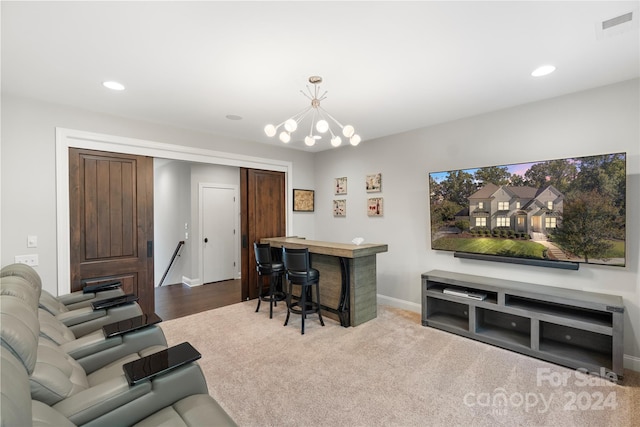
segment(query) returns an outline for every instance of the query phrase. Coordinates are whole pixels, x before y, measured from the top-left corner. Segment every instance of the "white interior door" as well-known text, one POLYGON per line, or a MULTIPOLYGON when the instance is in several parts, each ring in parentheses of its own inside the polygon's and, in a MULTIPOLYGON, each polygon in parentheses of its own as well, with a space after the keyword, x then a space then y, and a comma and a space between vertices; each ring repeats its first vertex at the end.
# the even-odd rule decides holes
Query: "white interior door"
POLYGON ((236 194, 237 190, 231 187, 216 186, 204 184, 201 188, 201 231, 203 284, 231 279, 235 278, 237 255, 238 251, 236 225, 237 214, 236 194))

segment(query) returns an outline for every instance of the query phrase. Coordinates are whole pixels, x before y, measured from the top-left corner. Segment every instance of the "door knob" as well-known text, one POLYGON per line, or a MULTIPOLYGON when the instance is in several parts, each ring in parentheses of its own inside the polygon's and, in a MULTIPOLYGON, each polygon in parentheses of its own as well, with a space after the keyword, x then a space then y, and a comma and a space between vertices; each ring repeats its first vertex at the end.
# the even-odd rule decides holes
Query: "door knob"
POLYGON ((205 237, 204 240, 205 243, 208 243, 208 238, 205 237))

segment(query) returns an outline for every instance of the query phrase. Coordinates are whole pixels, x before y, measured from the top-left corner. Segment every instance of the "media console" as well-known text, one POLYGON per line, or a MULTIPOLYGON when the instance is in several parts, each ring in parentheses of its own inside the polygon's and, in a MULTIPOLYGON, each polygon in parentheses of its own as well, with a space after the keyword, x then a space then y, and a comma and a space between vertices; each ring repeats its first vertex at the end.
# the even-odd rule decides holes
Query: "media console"
POLYGON ((548 361, 576 369, 581 369, 614 381, 622 380, 623 375, 623 326, 624 308, 621 296, 609 295, 443 271, 433 270, 422 275, 422 324, 548 361), (482 300, 472 296, 482 295, 482 300))

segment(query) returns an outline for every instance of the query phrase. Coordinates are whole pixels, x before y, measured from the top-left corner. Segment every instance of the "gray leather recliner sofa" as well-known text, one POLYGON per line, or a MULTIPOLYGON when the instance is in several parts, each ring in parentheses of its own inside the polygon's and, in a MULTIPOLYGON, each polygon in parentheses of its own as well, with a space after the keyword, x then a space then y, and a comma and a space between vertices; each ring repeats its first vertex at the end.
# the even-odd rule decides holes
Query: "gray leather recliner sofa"
MULTIPOLYGON (((0 295, 2 396, 1 411, 2 426, 26 425, 61 426, 84 425, 92 426, 159 425, 235 425, 228 415, 207 393, 206 381, 197 363, 188 363, 168 373, 162 374, 131 386, 122 371, 122 365, 128 360, 118 360, 95 371, 88 375, 81 366, 55 343, 39 336, 39 324, 34 307, 27 301, 16 295, 0 295)), ((156 349, 149 348, 150 353, 156 349)))
POLYGON ((55 297, 42 288, 42 281, 39 275, 32 267, 21 264, 13 264, 3 267, 0 271, 0 280, 6 283, 17 277, 25 280, 19 283, 29 285, 38 296, 39 307, 50 313, 67 326, 73 333, 76 339, 100 329, 105 325, 143 314, 140 307, 136 302, 108 308, 93 309, 91 304, 104 299, 116 297, 121 297, 125 294, 120 289, 88 294, 93 298, 87 298, 87 294, 78 291, 63 297, 55 297), (74 300, 75 304, 66 305, 63 301, 70 302, 74 300))
POLYGON ((40 327, 40 336, 60 346, 62 350, 77 361, 89 374, 105 365, 128 355, 138 353, 150 347, 159 345, 163 347, 167 345, 163 332, 159 327, 152 325, 125 333, 110 337, 106 337, 102 329, 86 335, 80 338, 76 338, 72 331, 53 315, 42 309, 38 309, 38 292, 27 284, 23 283, 25 279, 15 276, 6 276, 0 279, 0 294, 14 296, 23 300, 34 310, 36 310, 40 327))

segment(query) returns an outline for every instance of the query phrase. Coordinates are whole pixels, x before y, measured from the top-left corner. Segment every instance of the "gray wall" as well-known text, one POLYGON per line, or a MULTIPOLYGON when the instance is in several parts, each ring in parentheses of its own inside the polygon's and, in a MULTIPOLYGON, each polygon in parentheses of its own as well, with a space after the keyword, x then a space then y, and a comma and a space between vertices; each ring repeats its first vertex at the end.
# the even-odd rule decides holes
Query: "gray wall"
MULTIPOLYGON (((446 270, 619 295, 623 296, 627 311, 625 326, 625 354, 640 358, 640 288, 638 270, 640 262, 640 182, 639 83, 637 79, 631 81, 522 106, 362 143, 357 148, 347 147, 316 154, 316 235, 318 239, 346 242, 357 236, 364 237, 367 242, 388 243, 390 252, 378 255, 378 293, 384 297, 379 299, 417 309, 420 303, 420 274, 435 268, 446 270), (430 250, 428 188, 428 172, 524 162, 622 151, 627 152, 627 264, 625 268, 581 265, 578 272, 454 258, 452 253, 430 250), (376 193, 384 198, 384 217, 367 217, 366 208, 365 175, 382 172, 382 193, 376 193), (332 213, 333 179, 348 176, 347 218, 333 218, 332 213)), ((640 359, 635 359, 636 367, 640 370, 640 359)))
POLYGON ((190 268, 191 249, 186 245, 189 241, 185 239, 185 232, 184 223, 191 224, 191 207, 190 174, 191 164, 187 162, 155 158, 154 164, 154 285, 158 286, 176 248, 177 242, 184 240, 185 244, 181 251, 181 256, 176 259, 172 267, 164 280, 163 285, 168 285, 182 282, 182 275, 190 276, 190 268))

